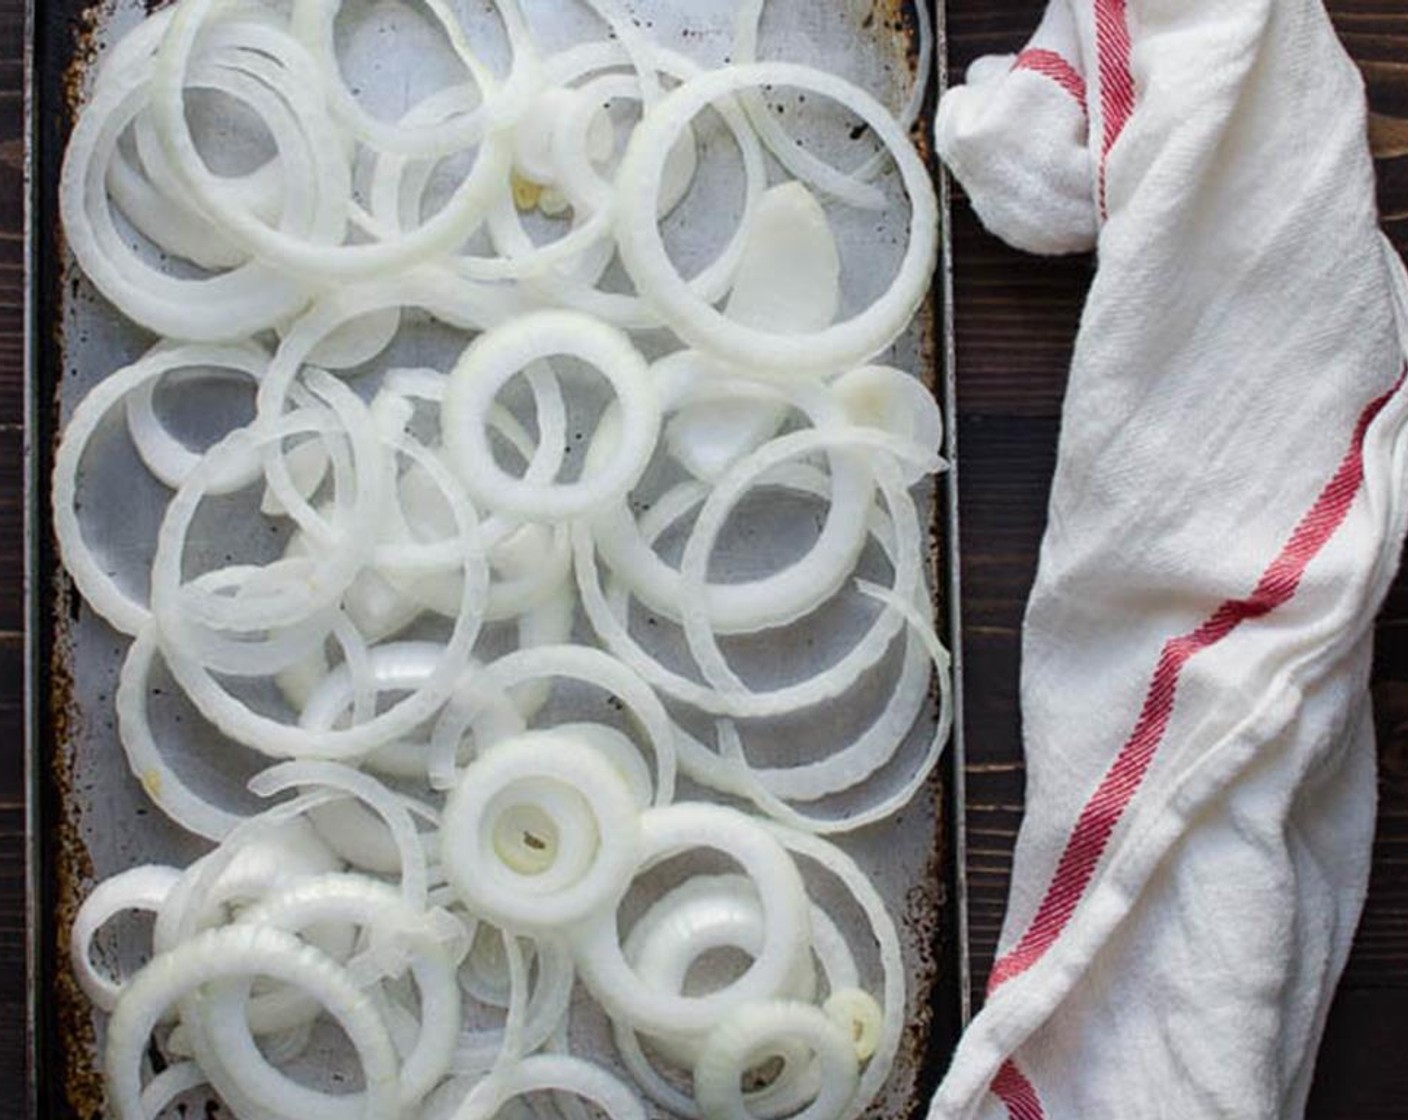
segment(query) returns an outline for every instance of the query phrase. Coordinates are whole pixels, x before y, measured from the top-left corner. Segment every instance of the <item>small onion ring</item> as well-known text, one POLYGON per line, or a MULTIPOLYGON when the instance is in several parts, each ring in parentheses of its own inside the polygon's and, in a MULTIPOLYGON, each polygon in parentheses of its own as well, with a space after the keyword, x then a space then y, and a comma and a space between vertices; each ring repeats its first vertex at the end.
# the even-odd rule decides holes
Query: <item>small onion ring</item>
MULTIPOLYGON (((872 500, 874 484, 868 465, 844 448, 827 448, 832 473, 830 501, 820 534, 805 556, 777 572, 745 582, 711 582, 704 590, 708 613, 713 628, 723 634, 753 633, 798 620, 841 588, 865 544, 865 510, 872 500)), ((660 382, 665 412, 725 399, 746 401, 761 412, 784 403, 800 411, 816 429, 840 427, 846 415, 828 391, 810 383, 772 386, 738 378, 706 378, 699 375, 697 356, 682 351, 652 365, 651 374, 660 382)), ((616 576, 646 605, 670 618, 678 620, 686 593, 683 576, 654 553, 624 500, 607 507, 589 523, 594 543, 616 576)), ((589 465, 610 445, 610 433, 600 428, 588 449, 589 465)))
POLYGON ((659 402, 644 360, 625 334, 580 312, 556 311, 524 316, 482 336, 465 351, 452 376, 445 400, 442 424, 447 448, 465 487, 485 506, 527 520, 551 521, 588 513, 624 495, 637 482, 646 467, 658 433, 661 415, 659 402), (533 361, 566 353, 590 363, 613 386, 620 408, 620 420, 612 455, 598 468, 574 483, 537 484, 507 475, 494 460, 483 421, 499 389, 533 361))
POLYGON ((637 861, 639 815, 629 786, 605 758, 556 733, 538 731, 499 743, 469 765, 447 803, 441 837, 441 862, 447 877, 471 911, 506 929, 549 932, 585 919, 604 908, 612 908, 622 892, 637 861), (543 840, 545 864, 519 870, 499 847, 496 834, 504 819, 521 806, 530 806, 562 837, 554 843, 543 840), (576 836, 581 848, 566 842, 576 836))
MULTIPOLYGON (((200 27, 219 0, 187 0, 178 8, 164 37, 151 83, 152 110, 163 131, 174 167, 202 210, 221 221, 224 231, 264 261, 325 282, 330 277, 347 280, 366 279, 423 262, 443 246, 466 240, 483 221, 498 185, 507 176, 511 155, 504 131, 490 131, 483 135, 473 169, 442 210, 411 232, 372 243, 333 245, 311 243, 270 227, 246 211, 228 206, 215 188, 216 179, 199 154, 186 117, 183 83, 200 27)), ((336 181, 338 175, 349 177, 349 169, 325 158, 319 171, 336 181)), ((308 68, 317 69, 309 57, 308 68)))
POLYGON ((694 1088, 702 1116, 709 1120, 754 1120, 741 1087, 742 1074, 771 1048, 801 1040, 812 1049, 823 1074, 816 1100, 791 1115, 797 1120, 840 1120, 856 1097, 859 1080, 857 1059, 852 1041, 824 1011, 804 1003, 777 1001, 747 1006, 719 1024, 710 1035, 694 1071, 694 1088))
POLYGON ((118 137, 127 124, 146 108, 154 61, 148 57, 132 69, 113 72, 109 79, 99 83, 77 123, 67 149, 60 179, 59 202, 67 241, 85 274, 99 290, 131 319, 159 333, 201 342, 216 342, 248 337, 294 314, 308 303, 307 287, 254 260, 209 279, 180 279, 164 274, 140 258, 125 242, 114 224, 105 195, 105 168, 116 153, 118 137))
MULTIPOLYGON (((259 715, 225 690, 202 665, 168 639, 173 629, 178 635, 185 619, 179 613, 186 601, 163 601, 163 590, 179 580, 179 548, 159 549, 153 578, 154 608, 166 639, 162 649, 171 670, 202 714, 230 737, 268 753, 307 757, 352 757, 360 755, 415 727, 436 711, 453 690, 477 635, 482 616, 478 608, 486 593, 487 564, 474 544, 476 525, 472 508, 465 500, 456 505, 459 533, 466 546, 463 554, 466 567, 462 606, 440 667, 416 692, 367 722, 346 729, 314 732, 259 715)), ((169 539, 180 539, 189 525, 203 480, 202 471, 214 459, 207 459, 172 501, 162 533, 169 539)), ((452 484, 445 471, 445 485, 452 484)))

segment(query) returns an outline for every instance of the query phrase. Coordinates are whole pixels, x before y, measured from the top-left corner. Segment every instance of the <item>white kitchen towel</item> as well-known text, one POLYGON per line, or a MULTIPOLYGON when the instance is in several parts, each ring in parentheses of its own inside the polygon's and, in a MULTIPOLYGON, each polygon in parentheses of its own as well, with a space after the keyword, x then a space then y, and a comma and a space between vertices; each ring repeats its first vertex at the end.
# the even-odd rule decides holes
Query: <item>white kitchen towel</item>
POLYGON ((1023 54, 980 62, 940 103, 937 145, 992 231, 1039 253, 1097 247, 1098 263, 1071 370, 1046 537, 1024 627, 1022 698, 1028 787, 1007 918, 988 998, 966 1033, 933 1102, 933 1118, 1251 1120, 1302 1116, 1316 1047, 1364 898, 1375 810, 1373 736, 1367 693, 1373 618, 1397 566, 1408 507, 1403 268, 1378 228, 1362 84, 1317 0, 1057 0, 1023 54))

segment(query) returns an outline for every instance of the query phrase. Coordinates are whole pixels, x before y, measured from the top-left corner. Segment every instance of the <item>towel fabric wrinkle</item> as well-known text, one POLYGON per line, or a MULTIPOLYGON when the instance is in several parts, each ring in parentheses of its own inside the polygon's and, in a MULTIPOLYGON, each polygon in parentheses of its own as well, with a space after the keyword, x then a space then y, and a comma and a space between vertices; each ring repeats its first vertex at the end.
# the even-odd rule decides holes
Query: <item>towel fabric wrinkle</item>
POLYGON ((1024 628, 1021 700, 1029 790, 1004 929, 987 1001, 963 1039, 932 1106, 935 1119, 1288 1118, 1303 1114, 1317 1045, 1366 891, 1374 808, 1374 745, 1367 690, 1373 617, 1395 571, 1408 514, 1403 268, 1378 229, 1362 82, 1318 0, 1053 0, 1032 42, 1017 56, 979 60, 939 104, 937 146, 990 231, 1039 254, 1097 249, 1099 261, 1072 362, 1048 523, 1024 628))

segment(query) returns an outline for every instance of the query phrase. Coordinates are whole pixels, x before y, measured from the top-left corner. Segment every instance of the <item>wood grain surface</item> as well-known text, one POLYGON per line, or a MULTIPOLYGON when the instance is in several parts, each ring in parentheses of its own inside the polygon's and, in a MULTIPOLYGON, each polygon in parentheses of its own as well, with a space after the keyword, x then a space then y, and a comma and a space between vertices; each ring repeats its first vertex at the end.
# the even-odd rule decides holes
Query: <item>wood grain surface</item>
POLYGON ((0 1115, 19 1116, 26 1065, 25 1005, 26 1001, 24 750, 23 581, 24 577, 23 508, 24 407, 23 403, 24 271, 23 215, 24 211, 23 72, 24 15, 21 0, 0 0, 0 1115))
MULTIPOLYGON (((982 997, 1002 918, 1023 793, 1017 690, 1019 630, 1024 599, 1032 581, 1052 471, 1066 369, 1094 262, 1088 258, 1043 261, 1019 255, 985 233, 960 195, 953 212, 959 405, 967 716, 969 873, 975 1001, 982 997)), ((1381 757, 1381 803, 1369 900, 1328 1028, 1308 1116, 1318 1120, 1364 1120, 1408 1117, 1408 1063, 1397 1053, 1408 1034, 1408 577, 1400 577, 1379 622, 1374 688, 1381 757)), ((1344 41, 1364 71, 1373 115, 1371 138, 1379 160, 1380 202, 1386 227, 1401 250, 1408 250, 1408 0, 1331 0, 1329 7, 1344 41)), ((949 65, 956 76, 978 55, 1019 50, 1041 16, 1041 0, 949 0, 949 65)))
MULTIPOLYGON (((976 989, 981 993, 999 927, 1022 798, 1019 719, 1016 706, 1018 630, 1041 536, 1066 366, 1092 264, 1087 258, 1042 263, 1012 252, 981 231, 961 197, 956 200, 954 223, 963 485, 964 576, 968 697, 970 871, 976 989)), ((20 1116, 25 1056, 23 737, 23 369, 23 0, 0 0, 0 1116, 20 1116)), ((1400 580, 1380 622, 1375 686, 1382 761, 1380 822, 1369 903, 1329 1027, 1310 1115, 1318 1120, 1361 1120, 1408 1115, 1408 1065, 1398 1052, 1408 1032, 1408 580, 1400 580)), ((1408 248, 1408 0, 1336 0, 1330 6, 1347 45, 1363 65, 1373 107, 1385 225, 1402 248, 1408 248)), ((1033 0, 950 0, 950 57, 957 69, 981 53, 1017 49, 1038 18, 1041 5, 1033 0)))

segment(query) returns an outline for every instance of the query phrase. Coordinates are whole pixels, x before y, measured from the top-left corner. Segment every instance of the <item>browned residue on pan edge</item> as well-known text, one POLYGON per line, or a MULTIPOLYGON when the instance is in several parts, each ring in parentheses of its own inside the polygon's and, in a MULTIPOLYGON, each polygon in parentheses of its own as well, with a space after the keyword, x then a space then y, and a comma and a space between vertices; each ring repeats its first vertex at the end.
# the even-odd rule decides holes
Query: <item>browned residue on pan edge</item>
MULTIPOLYGON (((45 932, 52 949, 50 982, 57 1038, 49 1040, 53 1068, 68 1116, 96 1118, 104 1114, 104 1091, 97 1065, 97 1045, 91 1006, 68 965, 72 921, 95 876, 91 856, 82 834, 82 800, 77 789, 74 754, 81 717, 74 695, 71 631, 76 594, 66 576, 58 569, 45 573, 51 590, 52 647, 49 654, 48 733, 43 738, 55 812, 47 823, 53 908, 45 932)), ((88 78, 99 60, 102 30, 112 13, 110 0, 102 0, 83 9, 72 21, 72 56, 61 78, 66 136, 83 103, 88 78)), ((63 326, 76 277, 72 265, 66 265, 58 277, 51 358, 57 365, 50 380, 55 440, 60 430, 58 389, 67 360, 63 326)), ((67 260, 60 230, 53 230, 51 250, 57 260, 67 260)))
POLYGON ((73 591, 67 578, 55 572, 52 577, 55 635, 49 668, 49 774, 60 810, 49 823, 53 909, 48 919, 53 948, 51 984, 58 1038, 52 1052, 59 1060, 58 1070, 65 1100, 72 1114, 81 1117, 101 1117, 104 1097, 101 1078, 96 1068, 96 1042, 91 1007, 68 966, 71 926, 94 875, 91 857, 81 835, 81 803, 75 788, 73 746, 80 716, 72 695, 71 650, 66 631, 73 591))
MULTIPOLYGON (((906 1073, 909 1086, 898 1116, 917 1117, 927 1112, 927 1093, 934 1081, 934 1071, 925 1069, 934 1059, 932 1035, 938 1001, 942 998, 946 977, 942 975, 948 908, 952 902, 945 881, 948 818, 946 770, 939 768, 918 796, 930 798, 936 807, 935 836, 921 875, 906 893, 902 912, 897 917, 914 957, 905 961, 910 970, 906 1023, 896 1061, 896 1070, 906 1073)), ((917 75, 920 49, 919 26, 915 0, 875 0, 859 4, 861 32, 894 44, 896 61, 902 61, 905 75, 917 75)), ((942 308, 936 289, 925 305, 918 349, 919 375, 943 404, 941 334, 942 308)), ((944 618, 948 563, 942 482, 935 490, 929 530, 929 571, 938 617, 944 618)), ((911 130, 911 138, 923 160, 933 167, 931 127, 934 90, 911 130)), ((887 1103, 883 1097, 866 1114, 873 1120, 897 1120, 896 1116, 881 1114, 887 1103)), ((946 425, 956 418, 945 416, 946 425)))

